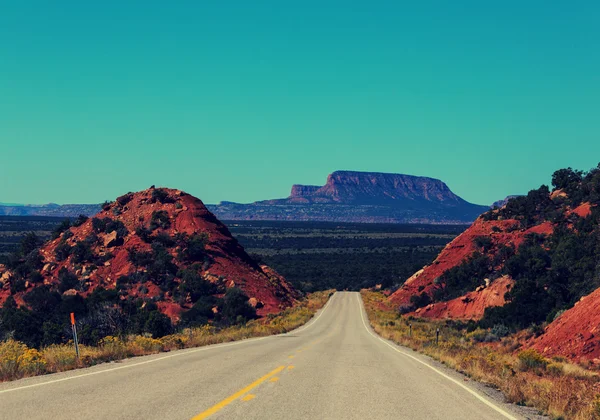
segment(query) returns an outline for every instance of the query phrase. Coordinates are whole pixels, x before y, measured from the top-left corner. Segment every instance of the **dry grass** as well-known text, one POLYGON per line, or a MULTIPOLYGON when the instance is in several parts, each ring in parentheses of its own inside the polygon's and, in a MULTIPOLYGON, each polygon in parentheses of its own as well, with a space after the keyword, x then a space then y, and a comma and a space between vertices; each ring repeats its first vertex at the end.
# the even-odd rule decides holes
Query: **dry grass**
POLYGON ((391 309, 386 309, 385 298, 382 294, 363 290, 362 294, 370 322, 376 332, 385 338, 430 356, 478 381, 488 384, 502 391, 510 402, 534 407, 556 419, 568 419, 581 420, 600 419, 600 375, 596 372, 588 370, 559 358, 550 361, 534 351, 527 350, 514 353, 518 346, 512 338, 507 338, 498 343, 488 344, 479 343, 481 336, 490 332, 478 330, 468 334, 463 330, 454 328, 446 323, 404 318, 391 309), (440 327, 440 343, 435 345, 435 330, 440 327), (412 336, 409 336, 409 327, 412 323, 412 336))
POLYGON ((156 339, 147 336, 133 335, 123 338, 110 336, 103 338, 97 347, 80 345, 80 358, 77 360, 72 342, 65 344, 48 346, 40 350, 29 348, 23 343, 10 339, 0 343, 0 381, 8 381, 26 377, 75 369, 114 360, 120 360, 130 357, 233 341, 254 337, 258 337, 284 333, 299 327, 309 321, 318 309, 322 308, 334 291, 323 291, 310 294, 298 304, 279 313, 270 315, 262 319, 251 321, 244 325, 220 329, 207 325, 197 328, 186 329, 179 333, 156 339))

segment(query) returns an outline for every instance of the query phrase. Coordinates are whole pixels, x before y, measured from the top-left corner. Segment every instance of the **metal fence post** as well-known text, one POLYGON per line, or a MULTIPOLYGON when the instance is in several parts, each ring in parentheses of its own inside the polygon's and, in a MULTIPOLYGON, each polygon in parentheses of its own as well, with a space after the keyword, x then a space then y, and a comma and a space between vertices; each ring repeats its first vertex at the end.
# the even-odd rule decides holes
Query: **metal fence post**
POLYGON ((72 331, 73 335, 74 341, 75 350, 77 359, 81 358, 80 357, 79 349, 78 344, 77 330, 76 328, 75 317, 74 313, 70 313, 72 331))
POLYGON ((439 343, 439 337, 440 331, 439 326, 436 331, 436 345, 440 344, 439 343))
POLYGON ((410 323, 409 326, 409 337, 412 338, 412 323, 410 323))

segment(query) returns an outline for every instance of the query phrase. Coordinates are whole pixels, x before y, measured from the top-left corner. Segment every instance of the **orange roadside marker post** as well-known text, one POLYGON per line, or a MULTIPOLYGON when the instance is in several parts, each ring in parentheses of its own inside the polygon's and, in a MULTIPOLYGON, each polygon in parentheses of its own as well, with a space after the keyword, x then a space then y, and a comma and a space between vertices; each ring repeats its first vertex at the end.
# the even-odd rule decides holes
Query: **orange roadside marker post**
POLYGON ((74 343, 76 354, 78 360, 80 356, 79 352, 78 341, 76 325, 75 319, 75 315, 74 313, 70 313, 72 331, 73 333, 74 343))

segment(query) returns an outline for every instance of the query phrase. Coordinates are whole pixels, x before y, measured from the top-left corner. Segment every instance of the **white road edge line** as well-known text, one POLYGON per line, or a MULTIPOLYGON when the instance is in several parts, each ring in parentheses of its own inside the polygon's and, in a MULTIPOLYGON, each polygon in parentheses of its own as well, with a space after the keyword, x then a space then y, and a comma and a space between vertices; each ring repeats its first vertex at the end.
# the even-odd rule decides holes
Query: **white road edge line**
POLYGON ((128 365, 111 368, 67 377, 8 389, 0 390, 0 395, 7 393, 36 387, 58 383, 81 378, 140 366, 168 359, 187 355, 203 351, 219 348, 239 345, 286 335, 303 331, 315 324, 329 306, 335 295, 333 295, 322 309, 316 318, 312 318, 307 324, 297 329, 287 333, 261 337, 242 340, 234 342, 205 346, 191 350, 175 353, 149 360, 128 365))
POLYGON ((438 374, 462 388, 474 396, 479 400, 505 417, 512 420, 518 420, 517 418, 491 402, 486 398, 482 396, 477 392, 466 386, 460 382, 427 363, 401 350, 397 347, 391 344, 378 335, 371 331, 365 320, 365 317, 363 313, 365 311, 360 294, 361 293, 357 293, 357 297, 362 321, 364 326, 370 335, 382 342, 393 350, 416 361, 432 370, 438 374))

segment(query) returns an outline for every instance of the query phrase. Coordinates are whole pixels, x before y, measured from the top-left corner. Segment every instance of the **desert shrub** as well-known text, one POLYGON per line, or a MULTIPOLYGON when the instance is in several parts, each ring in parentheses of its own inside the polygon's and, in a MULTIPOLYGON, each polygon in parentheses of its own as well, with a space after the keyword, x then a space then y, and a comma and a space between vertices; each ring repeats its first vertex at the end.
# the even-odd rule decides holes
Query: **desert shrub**
POLYGON ((171 333, 173 328, 170 318, 154 308, 153 310, 147 310, 143 311, 138 314, 138 320, 141 332, 151 334, 153 338, 159 338, 171 333))
POLYGON ((419 295, 415 295, 411 296, 410 301, 412 306, 416 308, 424 307, 425 306, 429 305, 432 301, 430 296, 426 293, 422 293, 419 295))
POLYGON ((121 206, 124 206, 130 202, 133 198, 134 194, 131 192, 121 196, 116 199, 117 203, 121 206))
POLYGON ((169 228, 171 224, 170 220, 169 215, 165 210, 159 210, 153 212, 151 216, 150 226, 150 230, 153 231, 159 228, 165 229, 169 228))
POLYGON ((398 308, 398 312, 402 315, 412 312, 416 308, 412 305, 404 304, 405 305, 400 305, 398 308))
POLYGON ((168 234, 164 232, 162 232, 158 234, 152 239, 153 242, 157 242, 167 248, 172 248, 176 243, 174 239, 168 234))
POLYGON ((154 353, 162 351, 162 342, 159 340, 154 338, 146 337, 138 335, 133 340, 131 343, 134 347, 134 348, 138 350, 138 353, 143 354, 151 352, 154 353))
POLYGON ((55 249, 55 256, 57 261, 63 261, 68 258, 71 253, 71 247, 67 242, 61 241, 57 246, 55 249))
POLYGON ((34 288, 24 296, 24 300, 34 312, 45 313, 50 314, 58 307, 61 302, 61 296, 55 291, 51 291, 49 285, 42 285, 34 288))
POLYGON ((490 332, 495 336, 501 338, 506 337, 510 332, 509 328, 502 324, 497 324, 492 327, 492 328, 490 332))
POLYGON ((128 235, 128 231, 124 224, 119 220, 115 220, 108 217, 104 218, 92 218, 92 226, 95 233, 110 233, 116 230, 118 238, 122 238, 128 235))
POLYGON ((105 201, 101 206, 102 210, 106 211, 109 210, 112 204, 113 203, 109 201, 105 201))
POLYGON ((120 358, 124 358, 128 355, 126 343, 119 338, 114 336, 107 336, 99 341, 99 345, 102 349, 102 350, 115 359, 120 358))
POLYGON ((62 293, 70 289, 74 289, 79 285, 79 281, 77 277, 67 269, 63 267, 60 270, 58 275, 59 285, 58 289, 62 293))
POLYGON ((70 229, 71 225, 71 223, 69 219, 65 219, 55 228, 51 235, 52 239, 57 239, 64 232, 70 229))
POLYGON ((72 261, 77 264, 83 263, 89 261, 91 261, 94 255, 90 246, 87 242, 81 241, 77 241, 70 251, 71 255, 73 256, 72 261))
POLYGON ((181 321, 183 326, 192 326, 203 325, 209 322, 207 321, 215 317, 213 310, 214 307, 222 306, 222 301, 214 296, 201 296, 192 308, 182 314, 181 321))
POLYGON ((73 225, 74 227, 78 227, 80 226, 88 220, 88 217, 84 215, 80 215, 73 221, 73 225))
POLYGON ((175 200, 170 197, 168 191, 164 189, 160 188, 157 188, 152 190, 151 202, 159 202, 163 204, 169 203, 173 203, 175 200))
POLYGON ((10 291, 12 295, 22 292, 26 290, 26 286, 25 288, 26 283, 24 279, 17 278, 12 280, 10 286, 10 291))
POLYGON ((224 298, 222 312, 221 312, 226 321, 231 324, 236 323, 242 323, 256 318, 256 311, 248 302, 249 298, 241 289, 233 287, 227 290, 224 298))
POLYGON ((485 342, 488 334, 488 331, 480 328, 478 328, 473 331, 467 334, 467 338, 468 338, 477 343, 485 342))
POLYGON ((181 280, 178 287, 179 293, 183 296, 189 295, 192 302, 195 302, 203 296, 207 296, 216 293, 216 289, 215 285, 201 277, 196 270, 190 269, 179 270, 177 275, 181 280))
POLYGON ((523 351, 518 354, 519 364, 519 369, 526 371, 530 370, 537 371, 544 370, 549 363, 547 359, 533 349, 529 349, 523 351))
POLYGON ((20 251, 23 256, 25 256, 38 249, 41 244, 41 240, 34 232, 30 232, 25 235, 21 241, 20 246, 20 251))
POLYGON ((550 375, 555 376, 561 376, 563 373, 563 365, 560 363, 550 363, 546 366, 546 370, 550 375))
POLYGON ((461 264, 445 271, 439 278, 440 287, 433 293, 436 300, 447 300, 461 296, 468 292, 473 290, 480 285, 481 281, 491 273, 491 269, 492 263, 489 257, 479 252, 476 252, 461 264))
POLYGON ((152 252, 137 251, 137 250, 133 248, 128 250, 128 259, 134 266, 139 267, 146 267, 152 263, 153 259, 152 252))
POLYGON ((475 246, 479 249, 484 252, 488 252, 492 247, 493 243, 492 239, 488 236, 478 236, 474 238, 473 242, 475 246))
POLYGON ((29 277, 29 281, 34 284, 38 284, 43 282, 44 280, 44 278, 39 271, 34 271, 30 273, 29 277))
POLYGON ((152 230, 148 229, 144 227, 138 227, 135 232, 138 237, 143 241, 147 243, 151 243, 153 239, 151 235, 152 235, 152 230))
POLYGON ((0 380, 5 380, 19 377, 19 360, 26 351, 28 349, 26 345, 12 339, 0 343, 0 380))
POLYGON ((184 261, 189 263, 196 262, 203 262, 206 258, 206 246, 208 242, 208 236, 205 232, 200 234, 195 234, 188 238, 187 239, 183 248, 180 254, 180 258, 184 261))

